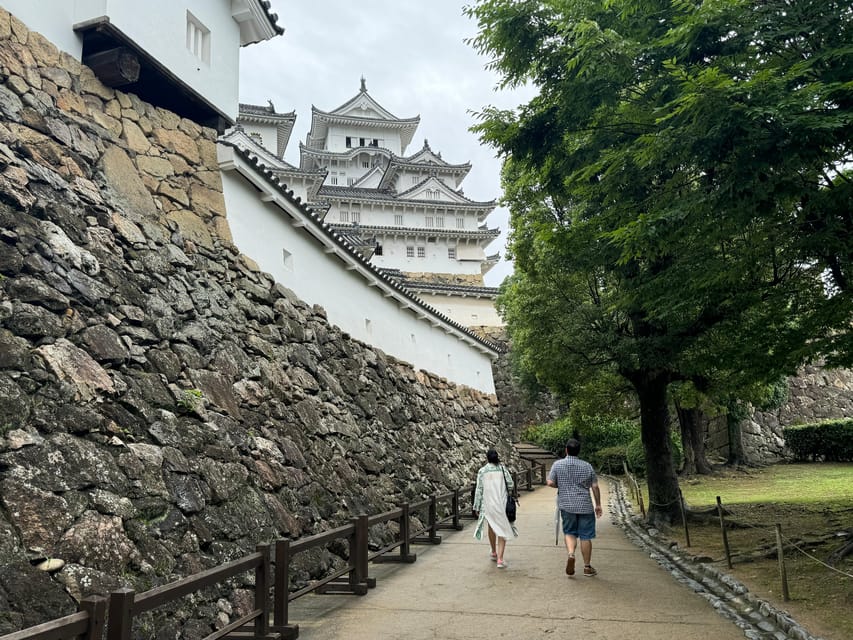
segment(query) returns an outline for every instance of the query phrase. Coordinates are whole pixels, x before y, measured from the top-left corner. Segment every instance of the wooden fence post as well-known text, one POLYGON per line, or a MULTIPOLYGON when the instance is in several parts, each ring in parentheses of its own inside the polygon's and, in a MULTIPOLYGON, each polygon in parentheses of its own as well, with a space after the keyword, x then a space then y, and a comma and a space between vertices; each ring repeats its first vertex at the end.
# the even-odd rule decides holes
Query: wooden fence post
POLYGON ((790 599, 786 569, 784 557, 784 549, 780 523, 776 523, 775 525, 777 548, 777 555, 778 559, 780 576, 782 588, 783 601, 788 602, 790 599))
POLYGON ((684 530, 686 545, 687 548, 691 547, 685 504, 682 492, 679 487, 679 503, 682 521, 684 530))
POLYGON ((351 548, 353 568, 349 575, 352 591, 358 595, 363 595, 367 593, 368 588, 375 587, 375 579, 369 578, 369 551, 368 547, 369 541, 368 516, 363 514, 358 516, 352 521, 354 526, 353 547, 351 548))
POLYGON ((260 552, 262 555, 261 563, 255 568, 255 582, 254 607, 262 612, 260 616, 254 620, 254 632, 255 638, 261 638, 268 635, 269 627, 270 610, 269 606, 270 596, 270 572, 271 568, 270 559, 270 545, 256 545, 256 552, 260 552))
POLYGON ((452 502, 452 509, 453 515, 452 524, 452 528, 456 530, 460 530, 464 528, 460 521, 460 492, 458 488, 453 491, 452 502))
POLYGON ((83 640, 102 640, 106 617, 107 599, 100 596, 88 596, 79 603, 79 610, 85 611, 89 616, 88 630, 83 640))
POLYGON ((112 592, 109 597, 109 610, 107 630, 107 640, 131 640, 131 636, 133 616, 133 604, 135 597, 135 590, 127 588, 122 588, 112 592))
POLYGON ((724 515, 720 496, 716 496, 717 509, 721 528, 723 544, 728 568, 732 569, 732 562, 725 524, 724 515))
POLYGON ((402 562, 414 562, 414 554, 411 554, 410 547, 411 538, 410 533, 410 504, 407 502, 401 505, 402 512, 399 525, 401 546, 400 547, 400 557, 402 562))
POLYGON ((299 634, 299 627, 288 623, 289 609, 289 569, 291 557, 290 548, 290 541, 286 539, 280 539, 275 542, 275 566, 274 605, 273 609, 274 619, 272 631, 282 634, 282 639, 290 639, 297 638, 299 634))

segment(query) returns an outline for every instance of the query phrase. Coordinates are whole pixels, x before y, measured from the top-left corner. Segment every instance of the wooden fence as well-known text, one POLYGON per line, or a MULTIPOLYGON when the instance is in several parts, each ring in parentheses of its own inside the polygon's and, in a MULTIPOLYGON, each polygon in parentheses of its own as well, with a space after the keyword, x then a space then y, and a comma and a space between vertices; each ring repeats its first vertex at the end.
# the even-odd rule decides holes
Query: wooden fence
MULTIPOLYGON (((77 613, 0 637, 0 640, 102 640, 106 630, 106 640, 131 640, 134 620, 137 616, 249 571, 254 571, 254 606, 251 611, 207 636, 203 640, 287 640, 299 637, 299 627, 288 619, 289 602, 309 593, 365 595, 377 582, 369 576, 369 563, 395 562, 412 563, 417 559, 411 548, 414 544, 438 544, 442 541, 437 531, 444 529, 462 530, 462 520, 471 518, 471 504, 474 486, 470 485, 465 490, 459 489, 414 503, 402 503, 396 509, 373 515, 358 515, 348 524, 316 535, 295 540, 281 539, 271 544, 258 545, 254 553, 234 561, 138 594, 132 589, 123 588, 110 593, 108 598, 90 597, 82 600, 77 613), (346 539, 349 551, 346 566, 293 592, 289 590, 290 568, 295 555, 346 539), (396 540, 372 552, 369 547, 369 527, 394 521, 399 525, 396 540), (421 528, 412 531, 413 515, 420 515, 421 528)), ((535 477, 536 484, 544 484, 546 468, 537 462, 531 462, 526 470, 512 474, 517 488, 532 491, 535 477)))

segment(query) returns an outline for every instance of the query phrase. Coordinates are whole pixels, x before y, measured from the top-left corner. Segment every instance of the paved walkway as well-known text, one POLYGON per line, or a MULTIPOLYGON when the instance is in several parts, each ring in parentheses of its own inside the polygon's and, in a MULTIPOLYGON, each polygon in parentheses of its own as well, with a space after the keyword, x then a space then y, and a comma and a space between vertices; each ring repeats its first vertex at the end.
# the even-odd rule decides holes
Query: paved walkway
MULTIPOLYGON (((300 625, 300 640, 433 640, 531 639, 571 637, 586 640, 638 640, 670 638, 680 640, 743 640, 744 634, 735 624, 716 613, 707 601, 676 581, 643 551, 628 541, 620 528, 612 523, 607 510, 600 521, 591 561, 600 574, 592 579, 578 575, 571 579, 564 574, 566 553, 562 541, 555 547, 554 490, 542 486, 531 493, 522 492, 518 519, 519 537, 509 542, 505 558, 509 568, 500 571, 489 559, 488 542, 474 540, 471 520, 461 532, 441 531, 443 542, 436 546, 414 546, 419 559, 412 565, 370 564, 370 575, 377 578, 377 586, 365 596, 308 595, 290 604, 290 621, 300 625)), ((605 504, 609 498, 606 483, 601 487, 605 504)))

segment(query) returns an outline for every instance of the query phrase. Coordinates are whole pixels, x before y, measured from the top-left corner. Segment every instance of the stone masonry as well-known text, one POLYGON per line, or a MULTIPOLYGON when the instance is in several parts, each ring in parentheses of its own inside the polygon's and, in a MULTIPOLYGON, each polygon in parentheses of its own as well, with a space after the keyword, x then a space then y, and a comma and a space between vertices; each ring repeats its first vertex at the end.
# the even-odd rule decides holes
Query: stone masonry
MULTIPOLYGON (((90 71, 0 9, 0 634, 73 612, 80 597, 126 585, 143 590, 247 554, 260 542, 315 533, 345 522, 356 513, 385 511, 403 499, 417 500, 470 483, 487 447, 495 444, 508 461, 512 456, 494 397, 455 386, 356 341, 328 323, 322 309, 305 305, 240 254, 231 242, 215 152, 215 132, 101 84, 90 71)), ((210 604, 177 611, 159 627, 161 637, 199 637, 250 609, 249 593, 239 585, 210 604)), ((298 581, 339 563, 344 550, 329 549, 297 564, 298 581)))

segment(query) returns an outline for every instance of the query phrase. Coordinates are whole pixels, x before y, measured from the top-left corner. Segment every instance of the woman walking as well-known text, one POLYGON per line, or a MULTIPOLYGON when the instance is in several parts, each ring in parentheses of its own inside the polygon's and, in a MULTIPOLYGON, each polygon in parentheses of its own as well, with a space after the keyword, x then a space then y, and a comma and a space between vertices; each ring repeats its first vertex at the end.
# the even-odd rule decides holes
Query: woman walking
POLYGON ((482 539, 483 528, 486 528, 491 549, 491 559, 496 562, 499 569, 505 568, 504 553, 507 539, 518 535, 514 525, 506 516, 507 497, 512 493, 515 484, 510 473, 501 465, 497 451, 491 448, 487 453, 487 464, 478 470, 473 509, 478 518, 474 536, 478 540, 482 539))

